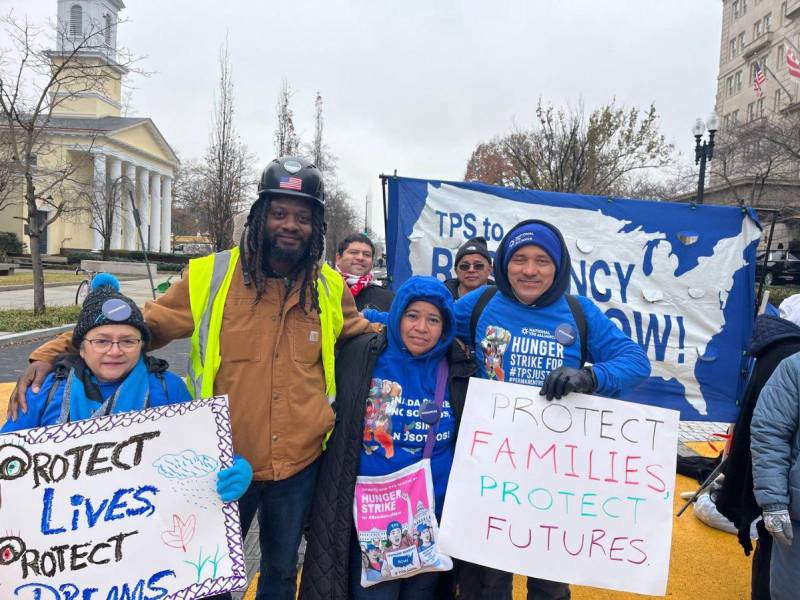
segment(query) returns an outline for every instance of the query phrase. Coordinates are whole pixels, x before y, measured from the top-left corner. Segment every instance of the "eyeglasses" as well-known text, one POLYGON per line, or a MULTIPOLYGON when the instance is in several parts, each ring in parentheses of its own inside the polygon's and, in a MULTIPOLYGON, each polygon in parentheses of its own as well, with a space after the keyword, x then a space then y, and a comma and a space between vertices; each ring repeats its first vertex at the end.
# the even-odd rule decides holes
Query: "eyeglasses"
POLYGON ((483 271, 487 266, 485 263, 481 262, 470 263, 466 262, 458 263, 457 269, 463 272, 466 272, 472 269, 478 272, 483 271))
POLYGON ((116 344, 121 351, 126 352, 131 352, 137 349, 142 340, 140 339, 128 338, 117 341, 108 340, 108 339, 97 338, 95 339, 85 339, 92 347, 95 350, 101 353, 106 353, 110 351, 112 346, 116 344))

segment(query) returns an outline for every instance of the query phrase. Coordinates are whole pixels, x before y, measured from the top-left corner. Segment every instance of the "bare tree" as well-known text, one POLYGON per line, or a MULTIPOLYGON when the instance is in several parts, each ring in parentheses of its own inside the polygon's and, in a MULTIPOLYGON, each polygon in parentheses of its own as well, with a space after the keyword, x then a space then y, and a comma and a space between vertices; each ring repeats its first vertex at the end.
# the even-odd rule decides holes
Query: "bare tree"
POLYGON ((325 171, 326 167, 325 154, 325 150, 323 142, 323 128, 324 124, 323 109, 323 101, 320 92, 318 91, 315 98, 315 132, 311 152, 312 161, 321 171, 325 171))
POLYGON ((720 132, 716 145, 714 159, 711 163, 711 175, 725 183, 727 190, 740 205, 758 206, 762 201, 768 184, 777 182, 798 184, 798 164, 800 160, 800 117, 796 114, 776 115, 772 119, 761 118, 720 132))
POLYGON ((206 151, 202 170, 203 176, 203 200, 200 207, 205 227, 208 232, 217 251, 232 246, 233 220, 234 215, 239 212, 246 201, 248 189, 252 184, 253 178, 251 166, 253 159, 237 133, 234 123, 234 89, 227 40, 220 52, 219 62, 220 68, 220 78, 214 105, 215 109, 209 146, 206 151))
POLYGON ((317 92, 315 99, 314 140, 306 150, 313 162, 322 172, 325 185, 325 216, 327 227, 325 246, 325 253, 326 259, 333 264, 338 243, 347 236, 359 230, 358 217, 352 205, 350 197, 340 184, 337 177, 336 158, 325 143, 323 135, 324 127, 323 104, 321 93, 317 92))
MULTIPOLYGON (((47 226, 68 212, 82 208, 75 203, 86 183, 79 178, 79 172, 91 159, 92 140, 78 148, 68 151, 52 140, 54 113, 58 113, 58 107, 79 95, 106 92, 110 84, 106 67, 108 63, 106 33, 113 24, 90 24, 87 30, 79 35, 66 31, 64 23, 58 23, 56 34, 64 43, 60 51, 45 50, 39 43, 44 36, 42 30, 10 15, 0 19, 0 28, 10 45, 0 55, 0 127, 3 137, 3 145, 11 161, 19 189, 14 201, 26 204, 24 221, 29 235, 34 289, 34 312, 39 315, 45 311, 44 278, 41 256, 46 249, 41 247, 41 237, 47 226)), ((122 55, 113 59, 118 66, 130 65, 132 58, 122 55)))
POLYGON ((287 80, 284 78, 276 107, 277 111, 277 125, 274 134, 276 153, 280 156, 294 155, 300 150, 300 141, 295 129, 293 118, 293 113, 290 104, 293 93, 287 80))
POLYGON ((173 186, 173 201, 172 223, 174 232, 178 235, 195 235, 201 233, 208 233, 205 220, 203 216, 204 212, 203 208, 206 197, 206 181, 203 166, 196 161, 187 161, 181 163, 175 175, 173 186))
POLYGON ((107 180, 100 185, 91 182, 73 191, 75 209, 64 216, 69 220, 76 219, 89 219, 89 228, 97 233, 101 241, 101 251, 103 260, 108 259, 115 228, 120 232, 122 215, 126 207, 126 191, 132 187, 132 182, 123 175, 114 180, 107 180))
POLYGON ((325 259, 333 265, 338 244, 347 236, 359 231, 358 216, 353 208, 348 194, 335 179, 329 179, 326 183, 325 210, 325 218, 327 226, 325 245, 325 259))
POLYGON ((658 131, 658 115, 653 104, 645 111, 617 106, 614 101, 593 110, 587 116, 582 106, 557 109, 539 99, 537 104, 535 125, 529 129, 514 126, 510 133, 478 146, 468 162, 467 175, 478 180, 516 187, 601 195, 622 195, 639 172, 656 169, 668 165, 674 149, 658 131))
POLYGON ((509 186, 511 170, 511 164, 503 149, 501 140, 497 138, 488 142, 478 144, 468 161, 464 177, 465 181, 477 181, 494 185, 509 186))
POLYGON ((15 198, 19 195, 19 182, 16 176, 17 169, 16 164, 12 157, 12 148, 6 132, 0 128, 0 211, 14 203, 15 198))

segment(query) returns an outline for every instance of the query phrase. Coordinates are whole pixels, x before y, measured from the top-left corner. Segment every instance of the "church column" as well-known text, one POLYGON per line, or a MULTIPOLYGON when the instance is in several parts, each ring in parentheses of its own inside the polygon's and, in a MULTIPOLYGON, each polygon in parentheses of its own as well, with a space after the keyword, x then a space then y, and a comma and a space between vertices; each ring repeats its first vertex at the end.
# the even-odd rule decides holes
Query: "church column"
POLYGON ((136 170, 136 166, 130 162, 125 165, 125 172, 126 184, 124 190, 124 196, 121 203, 124 208, 123 213, 125 217, 124 248, 127 250, 135 250, 138 238, 133 211, 131 205, 129 192, 135 193, 136 170))
POLYGON ((160 248, 161 226, 161 175, 157 173, 151 173, 150 181, 151 203, 151 209, 150 213, 151 219, 151 228, 150 235, 149 250, 153 252, 158 252, 160 248))
POLYGON ((102 250, 103 244, 103 239, 100 231, 103 227, 102 222, 105 210, 106 196, 106 156, 100 152, 93 155, 93 184, 94 202, 92 207, 90 221, 92 228, 92 249, 96 251, 102 250))
POLYGON ((161 252, 167 253, 171 252, 171 244, 172 222, 171 214, 172 204, 172 177, 167 176, 163 176, 162 181, 162 200, 161 235, 161 252))
POLYGON ((122 230, 124 190, 124 183, 122 179, 122 165, 121 160, 113 157, 109 157, 109 184, 107 198, 112 204, 113 211, 111 237, 110 249, 118 249, 122 248, 122 230))
POLYGON ((149 182, 150 174, 148 170, 144 168, 138 169, 137 188, 137 208, 140 214, 142 234, 144 242, 144 247, 139 250, 147 250, 148 246, 150 217, 149 205, 150 207, 149 182))

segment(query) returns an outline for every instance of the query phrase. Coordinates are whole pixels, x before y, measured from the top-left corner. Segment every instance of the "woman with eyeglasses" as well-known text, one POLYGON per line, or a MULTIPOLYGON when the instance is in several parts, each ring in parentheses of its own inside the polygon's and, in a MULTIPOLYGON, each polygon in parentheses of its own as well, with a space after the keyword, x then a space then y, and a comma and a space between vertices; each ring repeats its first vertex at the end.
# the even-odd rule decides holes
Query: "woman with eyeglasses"
MULTIPOLYGON (((19 412, 16 420, 8 420, 0 431, 6 433, 35 427, 54 425, 125 412, 189 401, 191 396, 182 379, 168 371, 166 361, 146 355, 145 350, 150 339, 150 332, 140 310, 134 301, 120 293, 119 281, 112 275, 103 273, 94 276, 91 292, 85 300, 72 335, 74 351, 61 356, 39 390, 29 388, 26 393, 28 412, 19 412)), ((252 478, 252 469, 244 458, 236 457, 232 467, 221 470, 218 476, 217 489, 223 502, 237 500, 247 488, 252 478)))
POLYGON ((444 282, 454 299, 458 299, 470 292, 484 285, 491 285, 495 283, 489 279, 492 269, 492 259, 487 247, 486 238, 480 237, 469 239, 458 250, 455 259, 456 278, 448 279, 444 282))

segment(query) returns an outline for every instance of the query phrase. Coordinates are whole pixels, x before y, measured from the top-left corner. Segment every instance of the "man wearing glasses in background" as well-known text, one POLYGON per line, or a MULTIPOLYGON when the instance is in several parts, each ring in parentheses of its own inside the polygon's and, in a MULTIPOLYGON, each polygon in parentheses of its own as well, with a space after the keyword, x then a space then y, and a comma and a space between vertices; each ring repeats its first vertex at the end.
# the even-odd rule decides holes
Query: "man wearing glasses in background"
POLYGON ((487 243, 485 237, 475 237, 464 243, 459 249, 455 258, 456 278, 447 279, 444 283, 455 299, 459 298, 484 285, 495 285, 489 278, 492 268, 492 259, 487 248, 487 243))

